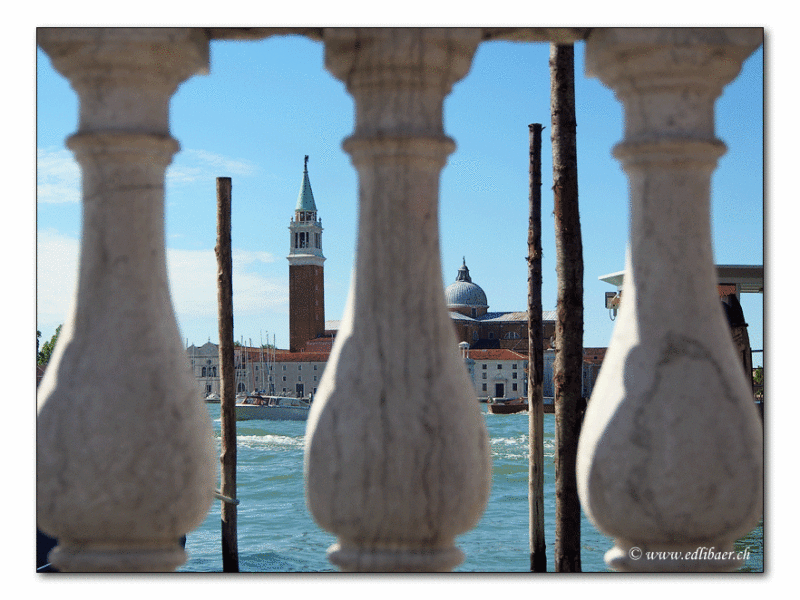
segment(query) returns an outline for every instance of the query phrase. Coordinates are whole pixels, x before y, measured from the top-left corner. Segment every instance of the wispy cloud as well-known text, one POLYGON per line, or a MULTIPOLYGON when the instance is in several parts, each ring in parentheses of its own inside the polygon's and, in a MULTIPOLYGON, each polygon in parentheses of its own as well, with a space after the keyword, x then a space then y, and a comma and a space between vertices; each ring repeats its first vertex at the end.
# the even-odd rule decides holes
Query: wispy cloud
POLYGON ((49 147, 37 149, 37 203, 76 203, 80 201, 80 169, 71 152, 64 148, 49 147))
MULTIPOLYGON (((216 259, 213 249, 203 250, 185 250, 169 249, 167 255, 167 260, 173 300, 177 312, 184 313, 193 318, 204 317, 215 319, 217 315, 217 292, 216 288, 217 268, 216 259)), ((281 278, 268 276, 257 271, 261 265, 275 262, 275 257, 271 253, 232 249, 234 313, 238 315, 257 315, 266 310, 274 309, 288 302, 288 283, 281 278)))
MULTIPOLYGON (((53 229, 37 231, 37 322, 41 328, 53 329, 67 318, 76 289, 80 243, 78 239, 66 236, 53 229)), ((197 250, 167 249, 167 263, 172 299, 178 320, 204 318, 215 321, 217 316, 216 259, 213 249, 197 250)), ((288 283, 282 274, 274 276, 263 272, 264 265, 276 262, 276 257, 267 252, 232 249, 233 275, 234 313, 239 316, 262 315, 265 311, 278 310, 288 303, 288 283)))
POLYGON ((37 232, 37 325, 41 330, 53 329, 64 322, 69 311, 76 287, 78 268, 79 245, 78 240, 61 234, 54 229, 49 229, 37 232))
POLYGON ((233 268, 236 270, 237 266, 243 268, 248 265, 259 263, 272 263, 276 262, 276 258, 272 253, 261 251, 255 251, 238 249, 234 249, 232 252, 232 256, 233 268))
POLYGON ((226 176, 247 176, 255 174, 258 169, 256 165, 246 160, 226 157, 209 151, 192 149, 187 149, 177 155, 167 171, 166 176, 168 182, 174 184, 185 184, 207 179, 209 171, 226 176))
MULTIPOLYGON (((37 149, 37 202, 42 203, 78 203, 81 198, 80 180, 81 174, 80 169, 71 152, 65 148, 48 147, 37 149)), ((247 160, 231 158, 203 150, 187 149, 178 154, 166 173, 167 182, 175 185, 188 184, 207 179, 209 171, 227 176, 253 176, 258 170, 258 166, 247 160)))

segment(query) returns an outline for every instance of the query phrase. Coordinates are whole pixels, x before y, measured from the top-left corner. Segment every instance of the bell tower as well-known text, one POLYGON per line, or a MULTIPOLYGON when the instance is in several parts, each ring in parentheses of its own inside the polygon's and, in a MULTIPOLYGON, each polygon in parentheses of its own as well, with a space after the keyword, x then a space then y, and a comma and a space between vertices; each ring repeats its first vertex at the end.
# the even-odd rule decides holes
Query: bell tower
POLYGON ((294 352, 303 351, 306 342, 322 335, 325 329, 323 264, 325 259, 322 253, 322 226, 317 217, 317 211, 309 179, 307 164, 309 158, 306 154, 302 182, 293 218, 290 224, 289 282, 290 322, 290 351, 294 352))

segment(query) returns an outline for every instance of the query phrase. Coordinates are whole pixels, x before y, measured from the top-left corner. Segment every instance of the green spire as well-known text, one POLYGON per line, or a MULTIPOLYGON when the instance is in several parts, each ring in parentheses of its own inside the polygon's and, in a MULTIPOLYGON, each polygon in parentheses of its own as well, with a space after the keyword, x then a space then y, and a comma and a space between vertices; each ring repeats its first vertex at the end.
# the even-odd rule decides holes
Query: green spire
POLYGON ((318 208, 316 208, 308 174, 307 164, 309 157, 307 154, 305 157, 303 179, 295 210, 298 211, 311 211, 316 212, 318 208))

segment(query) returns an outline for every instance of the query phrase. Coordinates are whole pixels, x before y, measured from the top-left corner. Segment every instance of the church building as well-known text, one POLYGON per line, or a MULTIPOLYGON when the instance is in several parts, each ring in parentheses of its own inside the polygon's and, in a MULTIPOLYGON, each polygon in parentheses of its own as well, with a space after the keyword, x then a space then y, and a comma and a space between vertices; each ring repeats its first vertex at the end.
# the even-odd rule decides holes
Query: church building
MULTIPOLYGON (((445 288, 445 300, 456 330, 458 341, 468 343, 471 349, 505 349, 528 354, 528 318, 527 311, 501 312, 490 312, 486 294, 481 287, 473 282, 464 259, 455 281, 445 288)), ((556 311, 543 311, 543 345, 545 349, 552 348, 555 331, 556 311)))
MULTIPOLYGON (((272 395, 306 397, 316 393, 339 326, 339 321, 325 321, 324 294, 324 257, 322 249, 322 221, 319 217, 308 173, 308 156, 305 156, 301 186, 289 227, 289 350, 235 347, 236 393, 247 393, 257 391, 272 395)), ((480 286, 473 282, 464 259, 454 282, 445 288, 445 298, 459 342, 469 344, 463 354, 478 397, 519 397, 527 394, 528 312, 490 312, 486 294, 480 286)), ((191 345, 187 350, 195 378, 204 395, 220 393, 218 346, 210 342, 198 347, 191 345)), ((555 311, 543 311, 543 343, 547 374, 552 361, 552 342, 555 330, 555 311)))

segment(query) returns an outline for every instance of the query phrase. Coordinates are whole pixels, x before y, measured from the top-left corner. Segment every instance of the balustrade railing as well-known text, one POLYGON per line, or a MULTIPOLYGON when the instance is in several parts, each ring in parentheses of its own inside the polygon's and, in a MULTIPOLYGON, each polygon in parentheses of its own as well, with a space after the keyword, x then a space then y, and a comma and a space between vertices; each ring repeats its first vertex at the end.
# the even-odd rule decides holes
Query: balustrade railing
MULTIPOLYGON (((476 524, 487 501, 491 469, 487 433, 462 363, 443 298, 437 221, 439 174, 455 144, 443 132, 442 105, 453 84, 468 73, 474 52, 483 38, 569 42, 585 37, 588 69, 615 90, 625 107, 625 137, 615 150, 630 178, 631 232, 625 293, 614 334, 585 419, 580 445, 578 473, 583 508, 599 529, 617 538, 607 562, 619 570, 708 570, 736 568, 734 561, 636 560, 636 549, 684 551, 707 545, 723 549, 754 525, 761 513, 762 445, 760 424, 716 296, 709 223, 709 180, 724 145, 714 137, 713 102, 761 40, 761 29, 318 29, 295 31, 324 41, 327 67, 345 83, 357 106, 355 132, 343 144, 359 174, 359 233, 356 264, 348 306, 308 424, 305 466, 308 506, 318 523, 339 537, 328 558, 343 570, 451 570, 463 558, 453 539, 476 524)), ((212 430, 189 373, 170 298, 164 258, 163 174, 179 144, 169 134, 169 99, 182 80, 207 67, 209 38, 257 38, 282 32, 264 29, 42 29, 37 41, 80 96, 80 128, 68 142, 82 168, 84 213, 79 280, 75 303, 39 392, 37 434, 37 519, 42 529, 60 540, 50 559, 61 570, 96 571, 172 570, 186 559, 178 539, 203 521, 215 488, 212 430)))

